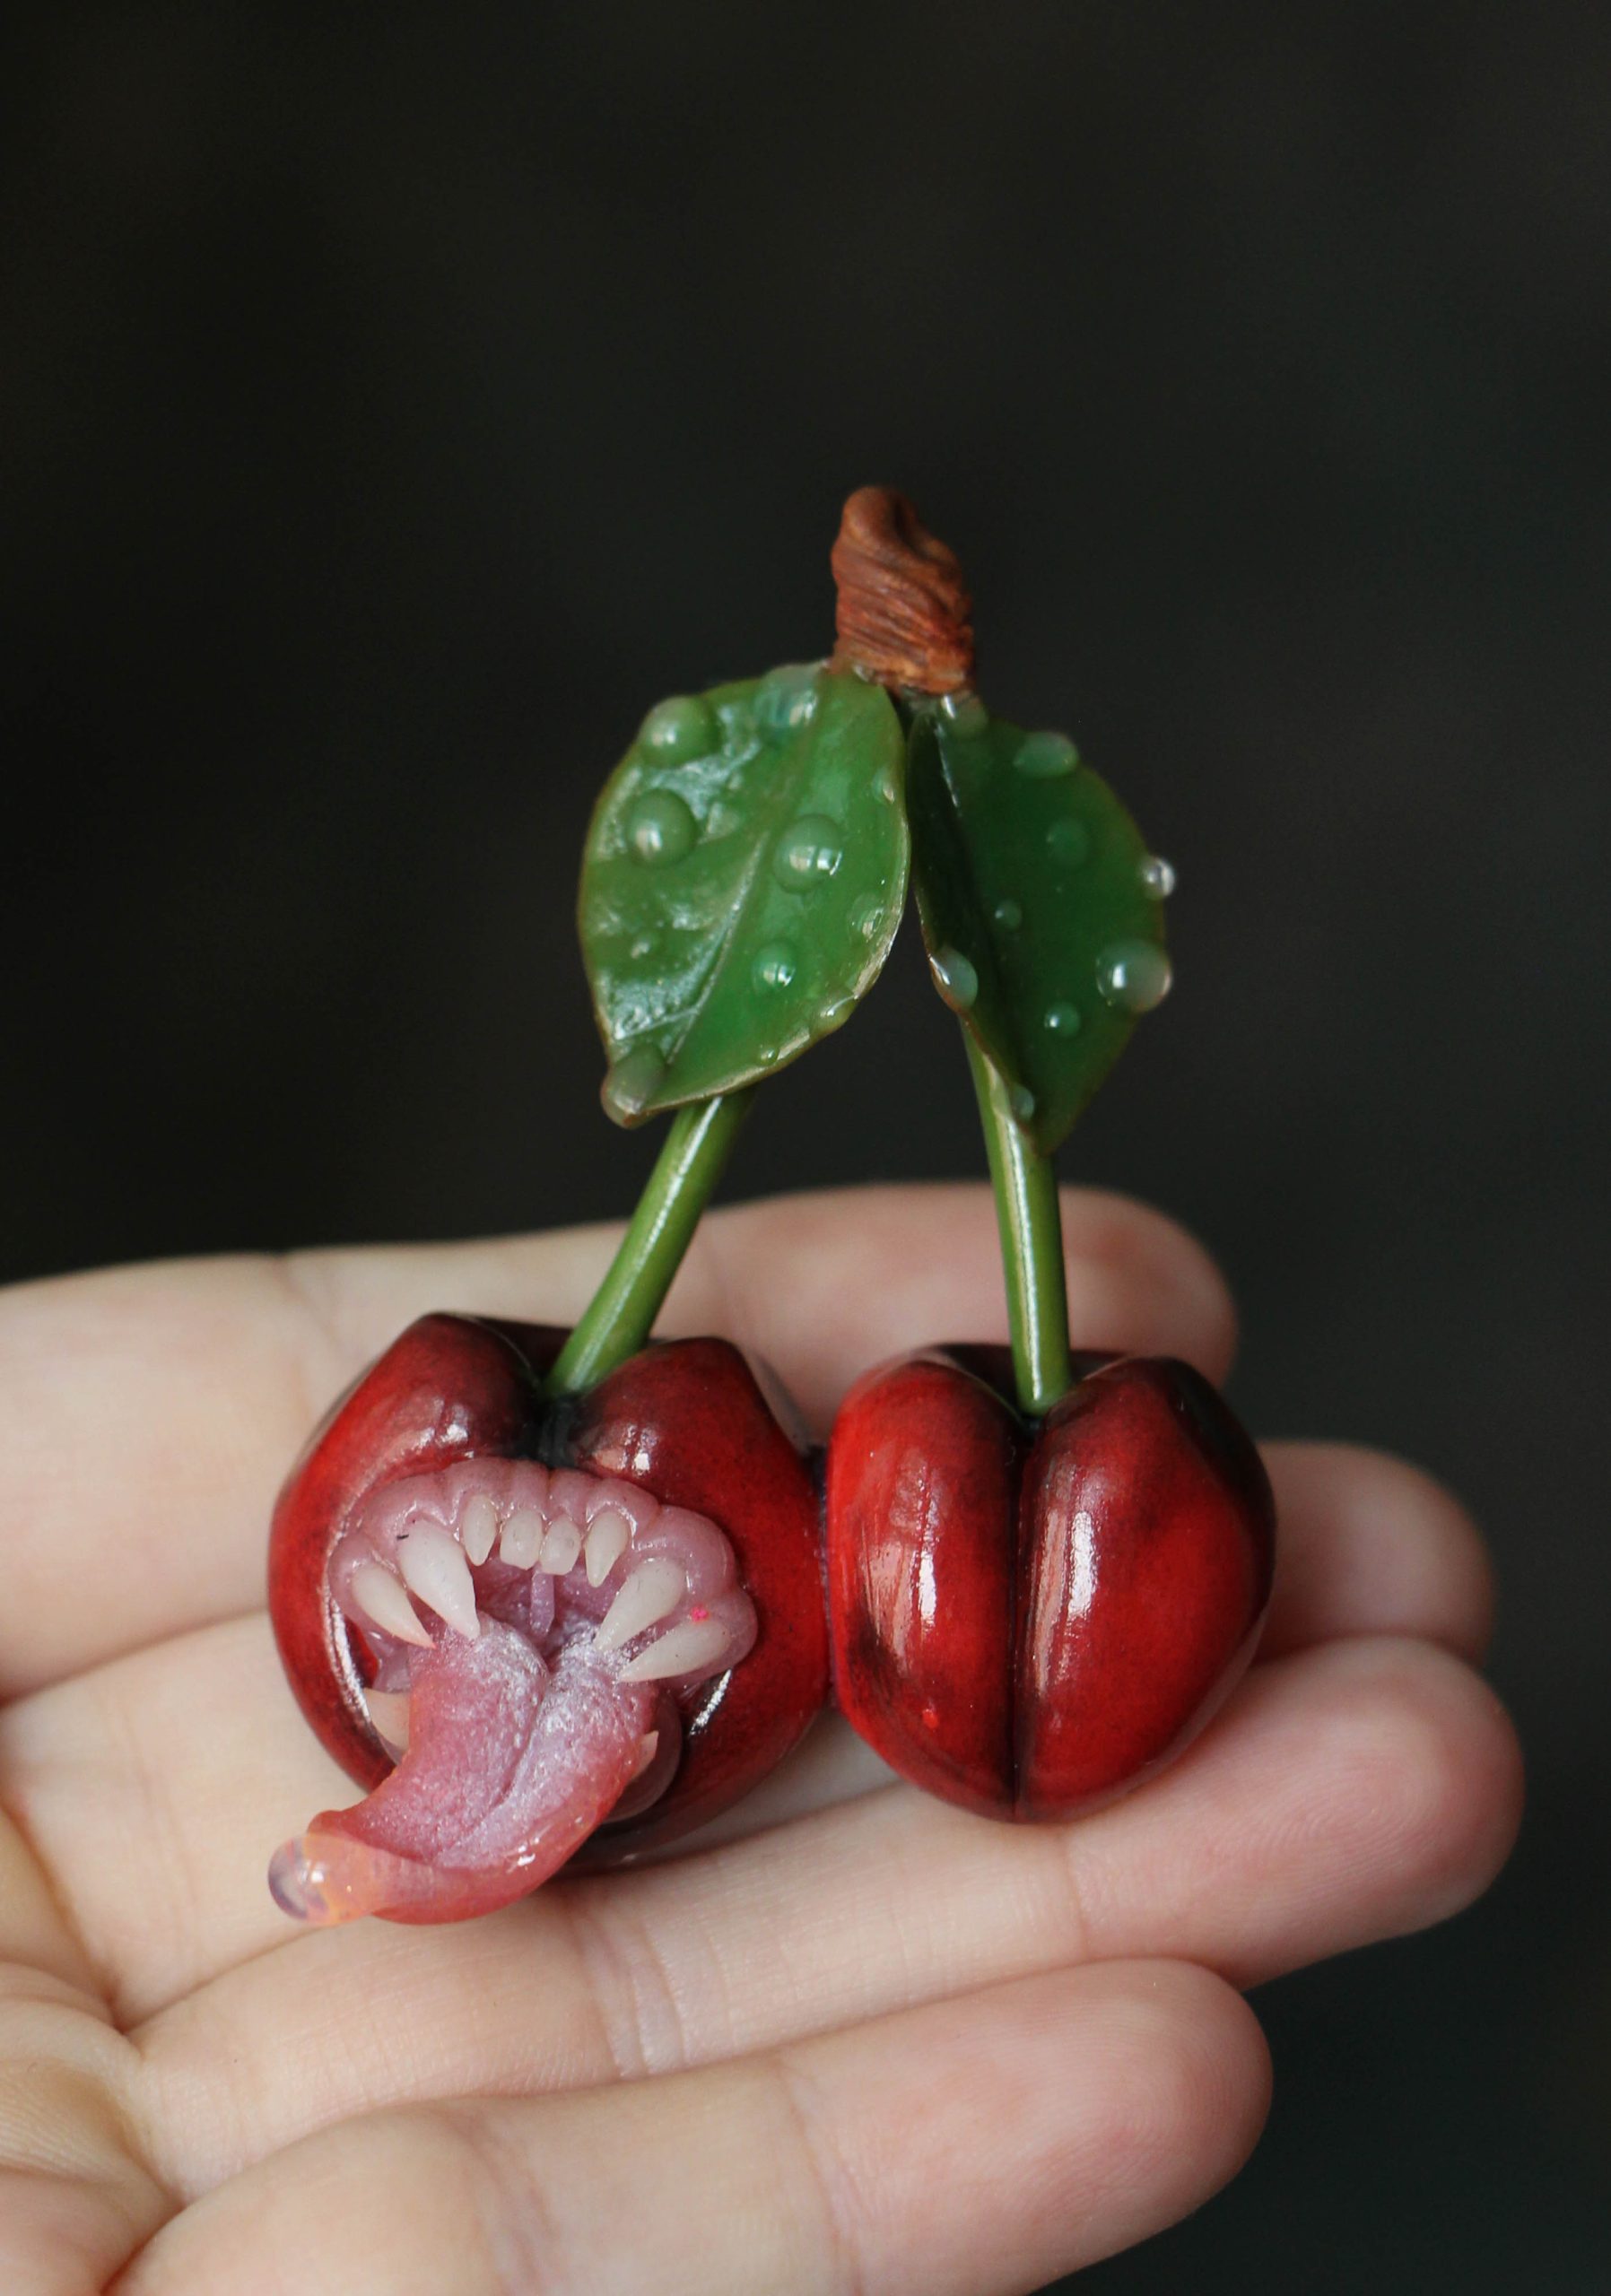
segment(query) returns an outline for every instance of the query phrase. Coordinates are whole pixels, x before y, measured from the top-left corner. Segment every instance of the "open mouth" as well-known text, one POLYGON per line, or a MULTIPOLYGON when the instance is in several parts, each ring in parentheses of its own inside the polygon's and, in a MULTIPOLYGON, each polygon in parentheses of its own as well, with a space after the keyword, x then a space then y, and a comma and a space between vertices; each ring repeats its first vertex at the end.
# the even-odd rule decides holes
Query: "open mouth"
POLYGON ((680 1701, 745 1657, 756 1639, 756 1617, 725 1535, 705 1516, 668 1505, 626 1481, 516 1460, 478 1458, 385 1485, 365 1500, 331 1552, 327 1585, 361 1658, 370 1723, 396 1761, 392 1772, 354 1808, 322 1813, 274 1854, 268 1879, 277 1903, 296 1919, 324 1926, 367 1914, 433 1922, 486 1912, 526 1894, 554 1871, 605 1818, 638 1814, 664 1792, 676 1771, 681 1743, 680 1701))

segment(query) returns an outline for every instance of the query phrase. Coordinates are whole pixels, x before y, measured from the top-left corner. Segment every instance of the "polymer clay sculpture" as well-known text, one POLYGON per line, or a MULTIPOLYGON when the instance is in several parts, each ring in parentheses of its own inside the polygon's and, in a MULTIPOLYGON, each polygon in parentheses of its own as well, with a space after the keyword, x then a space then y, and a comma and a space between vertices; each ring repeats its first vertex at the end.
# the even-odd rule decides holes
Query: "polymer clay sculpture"
POLYGON ((758 1784, 832 1699, 874 1749, 915 1784, 988 1816, 1066 1819, 1151 1776, 1199 1731, 1251 1657, 1270 1589, 1275 1532, 1270 1489, 1253 1446, 1210 1384, 1178 1361, 1069 1352, 1053 1152, 1170 978, 1162 918, 1173 874, 1063 734, 1026 731, 989 711, 974 689, 970 606, 956 559, 887 488, 851 495, 833 552, 839 640, 832 657, 659 703, 603 791, 586 844, 579 909, 582 946, 608 1059, 604 1107, 622 1125, 672 1112, 665 1146, 612 1266, 573 1331, 438 1312, 415 1322, 334 1408, 281 1493, 270 1540, 269 1602, 283 1664, 310 1725, 367 1798, 318 1816, 271 1862, 274 1898, 301 1921, 461 1919, 525 1895, 570 1859, 608 1864, 685 1835, 758 1784), (1012 1345, 945 1344, 867 1371, 842 1402, 823 1461, 807 1447, 774 1379, 720 1337, 653 1342, 651 1326, 759 1083, 845 1022, 881 973, 911 884, 936 987, 963 1024, 999 1213, 1012 1345))

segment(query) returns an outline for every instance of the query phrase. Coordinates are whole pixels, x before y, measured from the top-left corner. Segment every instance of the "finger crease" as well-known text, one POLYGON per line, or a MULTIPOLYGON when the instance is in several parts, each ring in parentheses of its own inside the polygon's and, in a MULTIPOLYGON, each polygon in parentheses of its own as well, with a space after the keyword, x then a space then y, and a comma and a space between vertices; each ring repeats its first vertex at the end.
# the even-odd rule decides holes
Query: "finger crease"
POLYGON ((834 2276, 832 2285, 845 2296, 864 2296, 866 2285, 858 2260, 858 2251, 849 2222, 858 2180, 832 2139, 832 2115, 822 2107, 814 2084, 803 2066, 781 2051, 769 2060, 774 2077, 776 2090, 805 2167, 834 2276))
POLYGON ((617 1907, 595 1908, 593 1886, 582 1884, 562 1897, 573 1949, 605 2051, 618 2079, 631 2080, 684 2066, 694 2061, 691 2036, 674 1978, 649 1926, 617 1907))

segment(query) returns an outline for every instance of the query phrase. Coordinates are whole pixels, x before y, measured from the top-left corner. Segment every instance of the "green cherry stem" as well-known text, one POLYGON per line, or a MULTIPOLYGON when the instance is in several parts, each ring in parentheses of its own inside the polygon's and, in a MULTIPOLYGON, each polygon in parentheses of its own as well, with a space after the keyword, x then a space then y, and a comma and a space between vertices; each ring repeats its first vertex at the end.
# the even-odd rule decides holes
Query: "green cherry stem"
POLYGON ((555 1396, 583 1392, 643 1347, 742 1125, 756 1088, 752 1087, 684 1106, 673 1116, 666 1138, 613 1262, 589 1306, 576 1324, 545 1383, 546 1393, 555 1396))
POLYGON ((1027 1416, 1041 1417, 1067 1389, 1071 1382, 1065 1272, 1058 1194, 1052 1161, 1032 1145, 1013 1116, 1006 1083, 964 1026, 963 1034, 980 1108, 997 1212, 1018 1402, 1027 1416))

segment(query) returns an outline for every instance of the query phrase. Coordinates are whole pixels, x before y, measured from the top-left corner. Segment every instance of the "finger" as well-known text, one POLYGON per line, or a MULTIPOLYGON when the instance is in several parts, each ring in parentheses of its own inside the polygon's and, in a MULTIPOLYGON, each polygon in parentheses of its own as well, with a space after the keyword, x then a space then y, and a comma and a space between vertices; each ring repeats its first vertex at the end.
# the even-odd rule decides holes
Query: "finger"
POLYGON ((0 1814, 0 2289, 48 2295, 101 2286, 169 2211, 149 2168, 130 2151, 122 2092, 137 2065, 132 2047, 115 2028, 86 1962, 19 1827, 0 1814))
MULTIPOLYGON (((7 1459, 5 1604, 0 1606, 0 1695, 13 1694, 166 1634, 239 1613, 260 1601, 268 1518, 280 1480, 329 1401, 417 1314, 440 1307, 564 1323, 588 1300, 620 1231, 592 1228, 501 1242, 305 1255, 289 1261, 201 1261, 78 1277, 12 1292, 0 1304, 0 1444, 7 1459)), ((991 1198, 981 1187, 845 1191, 738 1208, 704 1222, 662 1319, 666 1332, 719 1331, 771 1360, 820 1428, 853 1376, 885 1353, 941 1338, 1002 1336, 1006 1329, 991 1198)), ((1080 1343, 1183 1354, 1216 1377, 1229 1359, 1233 1321, 1224 1285, 1199 1248, 1161 1215, 1117 1197, 1070 1194, 1066 1213, 1071 1323, 1080 1343)))
POLYGON ((1013 1828, 971 1817, 901 1787, 648 1873, 550 1885, 525 1905, 485 1921, 432 1932, 376 1923, 297 1938, 221 1977, 135 2031, 150 2081, 154 2156, 165 2175, 215 2181, 310 2129, 373 2106, 484 2089, 528 2092, 678 2069, 1068 1964, 1155 1954, 1194 1961, 1241 1985, 1446 1917, 1485 1886, 1514 1838, 1520 1795, 1514 1740, 1489 1692, 1455 1661, 1424 1646, 1355 1642, 1264 1668, 1193 1755, 1124 1802, 1075 1825, 1013 1828))
POLYGON ((1267 2103, 1267 2059, 1252 2015, 1232 1992, 1199 1970, 1154 1963, 1085 1970, 1000 1988, 718 2068, 542 2101, 480 2101, 372 2117, 280 2154, 189 2208, 160 2234, 121 2286, 121 2296, 279 2296, 287 2288, 359 2296, 501 2296, 510 2289, 656 2291, 657 2296, 791 2296, 840 2286, 875 2296, 1006 2296, 1128 2245, 1181 2216, 1232 2176, 1254 2143, 1267 2103))
POLYGON ((1493 1627, 1493 1586, 1492 1565, 1479 1531, 1452 1495, 1420 1470, 1381 1453, 1345 1444, 1282 1443, 1264 1447, 1276 1494, 1279 1526, 1276 1581, 1259 1655, 1269 1657, 1332 1637, 1388 1633, 1423 1638, 1474 1660, 1483 1656, 1493 1627))
MULTIPOLYGON (((21 1702, 0 1718, 0 1788, 29 1818, 65 1902, 98 1947, 124 2013, 137 2017, 277 1938, 279 1919, 260 1886, 265 1849, 298 1830, 313 1810, 351 1801, 353 1790, 316 1744, 293 1708, 262 1620, 234 1622, 131 1657, 21 1702)), ((1274 1461, 1282 1492, 1284 1588, 1273 1620, 1275 1648, 1328 1637, 1476 1625, 1482 1605, 1482 1571, 1438 1487, 1375 1455, 1291 1446, 1274 1461)), ((762 1800, 728 1813, 724 1830, 753 1830, 776 1814, 762 1800)), ((825 1787, 836 1798, 845 1788, 837 1764, 825 1787)))

